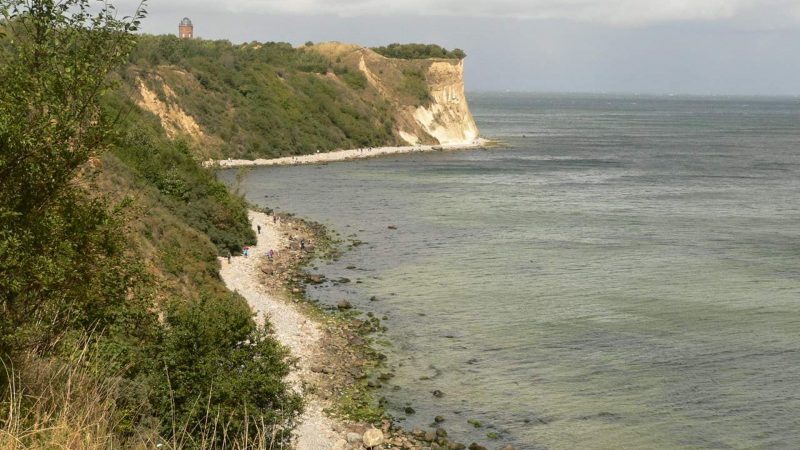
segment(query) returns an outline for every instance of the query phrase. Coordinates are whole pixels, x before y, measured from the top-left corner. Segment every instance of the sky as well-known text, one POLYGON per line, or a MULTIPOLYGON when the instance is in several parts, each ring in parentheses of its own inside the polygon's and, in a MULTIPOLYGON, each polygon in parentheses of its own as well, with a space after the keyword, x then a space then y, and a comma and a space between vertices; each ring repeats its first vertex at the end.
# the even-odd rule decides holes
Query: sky
MULTIPOLYGON (((436 43, 449 48, 459 47, 466 52, 465 77, 467 91, 510 91, 722 95, 781 95, 800 96, 800 0, 234 0, 149 0, 143 32, 156 34, 177 33, 177 23, 186 15, 194 22, 195 36, 210 39, 226 39, 236 43, 255 41, 281 41, 299 45, 305 42, 338 41, 370 46, 411 42, 436 43)), ((137 4, 136 0, 117 0, 120 11, 130 11, 137 4)))

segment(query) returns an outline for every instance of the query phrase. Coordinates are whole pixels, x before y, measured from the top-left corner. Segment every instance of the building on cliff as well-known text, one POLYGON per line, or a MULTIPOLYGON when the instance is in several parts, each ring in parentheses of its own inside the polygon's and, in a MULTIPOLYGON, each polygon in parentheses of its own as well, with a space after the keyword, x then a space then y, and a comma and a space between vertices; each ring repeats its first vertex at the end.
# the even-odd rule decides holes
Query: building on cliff
POLYGON ((184 17, 181 21, 179 25, 179 30, 178 34, 181 39, 191 39, 193 36, 193 25, 191 21, 188 17, 184 17))

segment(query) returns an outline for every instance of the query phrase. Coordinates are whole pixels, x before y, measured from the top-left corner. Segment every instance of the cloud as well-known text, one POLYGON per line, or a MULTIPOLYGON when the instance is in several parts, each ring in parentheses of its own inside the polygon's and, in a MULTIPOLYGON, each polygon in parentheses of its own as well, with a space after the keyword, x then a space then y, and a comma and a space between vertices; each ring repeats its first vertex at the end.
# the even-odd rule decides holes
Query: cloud
MULTIPOLYGON (((507 18, 564 20, 625 26, 633 26, 657 23, 689 21, 729 21, 746 22, 757 19, 761 25, 773 22, 782 24, 800 22, 800 8, 797 0, 239 0, 235 2, 220 2, 216 0, 173 0, 168 4, 171 9, 177 8, 239 13, 310 15, 334 15, 344 17, 375 16, 426 16, 507 18)), ((160 2, 152 1, 151 8, 161 7, 160 2)), ((126 3, 133 0, 122 0, 126 3)))

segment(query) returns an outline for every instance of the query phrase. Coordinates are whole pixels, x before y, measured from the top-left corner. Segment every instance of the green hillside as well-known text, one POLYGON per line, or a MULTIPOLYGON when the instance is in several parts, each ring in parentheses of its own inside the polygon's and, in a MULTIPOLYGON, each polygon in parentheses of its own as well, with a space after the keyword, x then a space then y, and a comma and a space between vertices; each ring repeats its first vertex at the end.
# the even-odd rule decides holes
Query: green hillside
POLYGON ((250 308, 241 297, 226 290, 219 277, 217 256, 253 241, 245 201, 216 181, 213 173, 201 167, 186 140, 169 138, 156 117, 139 109, 123 83, 140 17, 119 21, 112 10, 94 11, 88 1, 70 0, 57 4, 49 1, 3 3, 0 29, 0 199, 0 360, 6 369, 0 372, 0 448, 65 448, 88 449, 125 448, 218 448, 279 447, 287 441, 292 417, 300 409, 300 400, 282 381, 288 372, 287 353, 266 330, 256 326, 250 308))
POLYGON ((228 156, 246 158, 310 153, 335 149, 396 144, 391 105, 367 90, 366 79, 357 70, 333 63, 311 48, 296 48, 284 43, 274 43, 234 45, 226 41, 180 40, 171 36, 142 36, 132 56, 132 64, 124 72, 127 85, 135 91, 137 80, 141 80, 165 102, 174 103, 195 119, 209 137, 200 150, 204 156, 217 157, 228 156))
POLYGON ((127 96, 138 99, 141 108, 160 116, 168 135, 184 137, 198 157, 217 159, 230 157, 248 159, 307 154, 337 149, 406 144, 398 134, 398 128, 414 129, 423 143, 439 143, 416 126, 411 115, 415 107, 431 103, 427 68, 436 61, 457 62, 465 55, 459 49, 450 51, 434 45, 393 45, 372 50, 340 43, 310 44, 297 48, 285 43, 252 43, 236 45, 226 41, 182 40, 172 36, 145 36, 140 37, 131 57, 131 63, 121 73, 127 96), (368 66, 375 79, 368 80, 364 69, 368 66))

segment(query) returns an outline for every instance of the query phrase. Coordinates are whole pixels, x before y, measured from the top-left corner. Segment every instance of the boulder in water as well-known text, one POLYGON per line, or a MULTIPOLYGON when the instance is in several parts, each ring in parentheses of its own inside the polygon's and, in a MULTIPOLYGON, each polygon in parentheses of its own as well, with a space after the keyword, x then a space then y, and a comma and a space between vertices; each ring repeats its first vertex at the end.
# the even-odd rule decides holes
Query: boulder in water
POLYGON ((353 308, 352 307, 351 303, 346 299, 341 299, 337 304, 337 308, 341 310, 345 310, 353 308))

